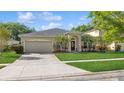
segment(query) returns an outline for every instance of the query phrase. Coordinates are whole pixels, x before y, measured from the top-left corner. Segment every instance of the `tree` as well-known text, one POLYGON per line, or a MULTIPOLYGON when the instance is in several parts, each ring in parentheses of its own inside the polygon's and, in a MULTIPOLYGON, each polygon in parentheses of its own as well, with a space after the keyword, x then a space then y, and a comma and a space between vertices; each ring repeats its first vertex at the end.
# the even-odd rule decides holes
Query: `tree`
POLYGON ((84 35, 83 35, 81 39, 82 39, 82 41, 89 43, 93 43, 95 39, 93 39, 95 38, 90 35, 86 34, 84 35))
POLYGON ((93 26, 89 24, 85 25, 84 24, 77 27, 73 27, 72 30, 72 31, 85 32, 89 30, 93 29, 93 26))
POLYGON ((23 24, 10 22, 8 23, 0 23, 0 27, 4 27, 9 30, 11 34, 11 38, 15 40, 20 40, 19 35, 18 37, 19 34, 28 33, 35 31, 35 30, 33 27, 32 29, 28 27, 23 24))
POLYGON ((95 37, 96 46, 96 50, 100 51, 104 51, 105 53, 107 43, 106 42, 103 38, 102 36, 98 36, 100 37, 95 37))
POLYGON ((56 43, 56 47, 58 45, 60 49, 58 49, 62 51, 64 49, 65 52, 68 46, 69 38, 67 36, 63 35, 58 35, 55 39, 56 43))
POLYGON ((90 35, 86 34, 82 36, 81 39, 84 43, 84 46, 82 47, 87 48, 91 48, 93 43, 95 42, 95 38, 90 35))
POLYGON ((124 41, 124 35, 123 37, 124 33, 124 12, 118 11, 94 11, 90 13, 89 17, 93 18, 92 19, 92 23, 95 29, 97 29, 103 32, 103 39, 107 41, 116 41, 114 42, 124 41))
POLYGON ((0 27, 0 52, 2 52, 4 48, 7 44, 7 42, 10 38, 10 33, 6 28, 2 27, 0 27))

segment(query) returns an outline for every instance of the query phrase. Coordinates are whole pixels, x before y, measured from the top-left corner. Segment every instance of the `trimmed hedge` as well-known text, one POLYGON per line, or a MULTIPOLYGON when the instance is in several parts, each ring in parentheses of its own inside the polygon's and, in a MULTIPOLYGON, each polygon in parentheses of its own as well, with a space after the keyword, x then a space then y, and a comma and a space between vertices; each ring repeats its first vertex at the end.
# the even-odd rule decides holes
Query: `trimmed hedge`
POLYGON ((99 45, 95 47, 96 52, 97 51, 104 52, 108 49, 107 48, 106 46, 99 45))
POLYGON ((121 49, 121 45, 116 45, 115 50, 116 51, 120 51, 121 49))
POLYGON ((12 50, 13 50, 18 54, 23 54, 23 46, 19 44, 20 45, 13 45, 11 46, 12 50))

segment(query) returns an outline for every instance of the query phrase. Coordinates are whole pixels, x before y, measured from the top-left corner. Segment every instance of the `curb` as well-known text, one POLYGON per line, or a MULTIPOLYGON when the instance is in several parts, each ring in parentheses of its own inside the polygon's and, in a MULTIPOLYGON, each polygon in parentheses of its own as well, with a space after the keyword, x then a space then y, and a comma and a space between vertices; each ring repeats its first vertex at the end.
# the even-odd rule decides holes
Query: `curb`
POLYGON ((81 73, 75 73, 71 74, 71 73, 67 75, 56 75, 44 76, 40 76, 26 77, 18 77, 15 79, 10 78, 12 79, 7 79, 4 81, 30 81, 28 80, 37 81, 35 80, 44 81, 92 81, 96 80, 100 81, 106 79, 104 80, 108 79, 115 78, 118 80, 120 79, 118 78, 123 78, 124 81, 124 70, 118 70, 116 71, 112 71, 98 72, 89 74, 85 74, 85 75, 81 73))

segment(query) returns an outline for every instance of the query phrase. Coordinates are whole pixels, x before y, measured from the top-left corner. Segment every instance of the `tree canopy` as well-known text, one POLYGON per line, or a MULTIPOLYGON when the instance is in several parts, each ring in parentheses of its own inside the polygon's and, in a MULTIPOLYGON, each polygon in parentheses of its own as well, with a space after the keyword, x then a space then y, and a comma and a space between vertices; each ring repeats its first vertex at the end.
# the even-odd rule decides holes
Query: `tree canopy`
POLYGON ((118 11, 94 11, 90 13, 89 17, 93 18, 92 19, 92 23, 95 29, 97 29, 101 31, 103 31, 104 35, 103 33, 103 39, 107 41, 118 41, 116 42, 120 41, 124 41, 124 12, 118 11))
POLYGON ((71 30, 74 31, 85 32, 94 28, 93 27, 93 26, 89 24, 84 25, 86 24, 84 24, 76 27, 71 28, 73 29, 71 30))
POLYGON ((11 22, 7 22, 9 23, 0 23, 0 27, 4 27, 5 28, 9 31, 10 31, 11 35, 11 38, 15 40, 20 40, 19 36, 17 35, 25 33, 29 33, 33 31, 35 31, 35 29, 34 28, 30 28, 26 26, 23 24, 11 22))
POLYGON ((83 35, 81 39, 83 42, 92 43, 95 41, 95 38, 90 35, 86 34, 84 35, 83 35))
POLYGON ((2 27, 0 27, 0 50, 1 52, 4 48, 6 44, 7 46, 7 42, 10 38, 10 33, 6 28, 2 27))

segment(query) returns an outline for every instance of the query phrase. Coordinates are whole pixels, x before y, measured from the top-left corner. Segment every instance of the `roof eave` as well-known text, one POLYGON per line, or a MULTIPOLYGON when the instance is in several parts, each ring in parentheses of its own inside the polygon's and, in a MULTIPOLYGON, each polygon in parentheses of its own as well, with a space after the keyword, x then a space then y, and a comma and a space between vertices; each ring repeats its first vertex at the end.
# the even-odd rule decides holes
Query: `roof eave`
POLYGON ((34 38, 37 37, 57 37, 55 36, 44 36, 32 35, 34 36, 31 35, 29 36, 20 36, 20 38, 22 38, 31 37, 29 38, 34 37, 34 38))

